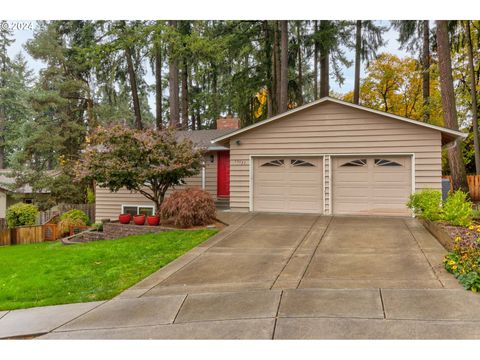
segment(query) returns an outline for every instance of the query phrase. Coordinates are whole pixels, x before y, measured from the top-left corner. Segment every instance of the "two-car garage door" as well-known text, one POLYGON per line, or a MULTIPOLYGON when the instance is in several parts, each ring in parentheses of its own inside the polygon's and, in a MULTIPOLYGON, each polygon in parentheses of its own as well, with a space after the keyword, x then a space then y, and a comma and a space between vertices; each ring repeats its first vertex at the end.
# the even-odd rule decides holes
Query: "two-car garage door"
MULTIPOLYGON (((333 214, 367 214, 390 215, 410 215, 405 205, 412 190, 412 165, 410 156, 341 156, 331 157, 331 188, 332 198, 330 203, 327 196, 327 203, 333 214)), ((254 159, 253 190, 253 211, 323 213, 324 203, 324 193, 323 178, 328 175, 324 174, 323 157, 263 157, 254 159)))

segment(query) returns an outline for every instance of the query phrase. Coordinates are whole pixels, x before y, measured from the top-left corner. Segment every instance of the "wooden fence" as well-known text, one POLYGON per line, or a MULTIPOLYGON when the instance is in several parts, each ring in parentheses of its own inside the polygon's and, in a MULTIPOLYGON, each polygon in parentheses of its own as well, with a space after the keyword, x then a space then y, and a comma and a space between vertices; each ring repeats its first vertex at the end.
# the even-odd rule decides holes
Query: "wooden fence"
MULTIPOLYGON (((469 188, 470 198, 471 196, 472 201, 480 201, 480 175, 467 175, 467 180, 469 188)), ((448 179, 449 179, 450 183, 450 191, 453 191, 453 187, 452 180, 451 176, 443 176, 443 178, 448 179)))
POLYGON ((76 209, 81 210, 86 213, 92 223, 95 221, 95 204, 59 204, 51 209, 44 211, 40 212, 39 219, 39 224, 43 224, 47 222, 52 218, 58 215, 60 215, 72 209, 76 209))
POLYGON ((10 229, 6 228, 0 231, 0 246, 3 245, 29 244, 42 242, 47 241, 53 241, 58 240, 60 236, 57 225, 54 221, 40 225, 26 226, 18 227, 10 229))

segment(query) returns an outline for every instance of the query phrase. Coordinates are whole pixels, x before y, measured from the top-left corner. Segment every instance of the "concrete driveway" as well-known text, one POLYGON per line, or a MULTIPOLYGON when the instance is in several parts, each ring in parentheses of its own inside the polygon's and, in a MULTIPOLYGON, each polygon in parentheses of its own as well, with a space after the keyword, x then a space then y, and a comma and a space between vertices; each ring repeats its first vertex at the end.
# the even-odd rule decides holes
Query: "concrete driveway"
POLYGON ((196 256, 173 272, 162 271, 138 284, 132 290, 144 291, 143 296, 243 290, 312 288, 430 288, 457 287, 455 282, 451 282, 451 276, 443 272, 441 263, 445 250, 416 219, 399 218, 347 217, 326 217, 311 215, 251 214, 237 215, 232 226, 218 236, 198 247, 196 256))
POLYGON ((311 215, 248 214, 223 213, 224 220, 232 224, 215 236, 108 302, 66 305, 0 313, 0 337, 45 334, 40 338, 55 339, 98 339, 155 338, 218 339, 222 338, 245 339, 379 339, 421 339, 480 338, 480 296, 461 289, 456 280, 444 271, 441 262, 446 250, 416 220, 408 218, 322 217, 311 215), (67 317, 69 306, 72 315, 67 317))

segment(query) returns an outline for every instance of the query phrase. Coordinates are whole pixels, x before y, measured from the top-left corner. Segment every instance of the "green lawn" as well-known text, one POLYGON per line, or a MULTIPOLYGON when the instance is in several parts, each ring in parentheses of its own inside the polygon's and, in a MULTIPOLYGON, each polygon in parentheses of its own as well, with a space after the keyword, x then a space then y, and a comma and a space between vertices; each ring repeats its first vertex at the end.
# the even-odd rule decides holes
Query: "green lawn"
POLYGON ((127 237, 118 239, 66 246, 58 242, 0 247, 0 310, 5 310, 50 305, 110 299, 215 234, 218 230, 198 230, 196 231, 178 231, 127 237))

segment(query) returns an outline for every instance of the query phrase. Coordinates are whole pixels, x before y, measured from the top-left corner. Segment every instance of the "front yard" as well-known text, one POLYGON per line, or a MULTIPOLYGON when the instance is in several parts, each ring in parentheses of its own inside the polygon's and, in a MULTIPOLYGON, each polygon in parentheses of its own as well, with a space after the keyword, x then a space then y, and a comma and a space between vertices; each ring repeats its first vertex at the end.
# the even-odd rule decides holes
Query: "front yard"
POLYGON ((7 310, 40 306, 110 299, 215 234, 218 230, 197 230, 193 231, 177 231, 126 237, 121 239, 100 241, 69 246, 63 245, 59 242, 12 246, 0 248, 0 310, 7 310))

